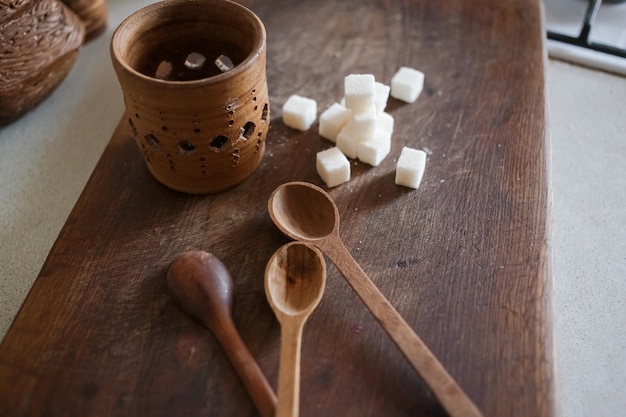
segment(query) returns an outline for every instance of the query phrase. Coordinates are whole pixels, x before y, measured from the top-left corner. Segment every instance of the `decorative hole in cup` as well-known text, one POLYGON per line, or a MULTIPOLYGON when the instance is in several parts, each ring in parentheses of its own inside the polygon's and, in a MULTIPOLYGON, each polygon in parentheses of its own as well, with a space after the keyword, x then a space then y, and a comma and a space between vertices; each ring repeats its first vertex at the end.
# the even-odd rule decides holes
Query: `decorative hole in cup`
POLYGON ((250 121, 245 124, 243 128, 242 127, 241 136, 246 140, 251 138, 253 134, 256 127, 256 125, 252 122, 250 121))
POLYGON ((161 144, 158 138, 153 134, 148 134, 144 137, 146 141, 155 151, 160 151, 161 149, 161 144))
POLYGON ((190 156, 196 153, 196 146, 192 143, 190 141, 184 140, 186 141, 182 141, 177 144, 178 153, 181 155, 186 156, 190 156))
POLYGON ((214 140, 210 142, 210 148, 214 151, 220 151, 229 141, 228 137, 227 137, 223 135, 218 135, 214 140))
POLYGON ((258 166, 264 153, 266 133, 269 127, 269 100, 266 77, 266 35, 262 22, 248 8, 227 0, 166 0, 143 8, 127 18, 116 30, 111 41, 111 56, 124 96, 130 125, 134 138, 146 161, 147 167, 156 179, 172 189, 193 194, 203 194, 220 192, 235 186, 249 177, 258 166), (236 142, 236 164, 233 151, 236 142), (259 102, 265 103, 259 112, 259 102))

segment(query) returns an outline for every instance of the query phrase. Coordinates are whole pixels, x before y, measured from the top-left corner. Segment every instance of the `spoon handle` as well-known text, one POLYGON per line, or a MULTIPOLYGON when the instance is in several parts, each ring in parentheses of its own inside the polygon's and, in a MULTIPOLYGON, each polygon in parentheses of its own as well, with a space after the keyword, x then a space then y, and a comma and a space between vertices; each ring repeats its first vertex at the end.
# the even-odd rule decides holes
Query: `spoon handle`
POLYGON ((229 317, 224 317, 222 325, 213 327, 213 331, 223 348, 240 378, 261 417, 274 417, 275 413, 277 400, 274 392, 254 358, 239 335, 232 321, 229 317))
POLYGON ((370 310, 413 367, 439 400, 441 404, 451 417, 482 417, 482 414, 425 344, 372 282, 351 255, 341 240, 337 235, 332 235, 316 243, 325 253, 337 267, 358 295, 370 310))
POLYGON ((302 332, 302 323, 298 322, 294 323, 289 320, 285 320, 281 325, 281 340, 279 370, 278 381, 278 399, 276 417, 297 417, 299 413, 300 383, 300 364, 302 332))

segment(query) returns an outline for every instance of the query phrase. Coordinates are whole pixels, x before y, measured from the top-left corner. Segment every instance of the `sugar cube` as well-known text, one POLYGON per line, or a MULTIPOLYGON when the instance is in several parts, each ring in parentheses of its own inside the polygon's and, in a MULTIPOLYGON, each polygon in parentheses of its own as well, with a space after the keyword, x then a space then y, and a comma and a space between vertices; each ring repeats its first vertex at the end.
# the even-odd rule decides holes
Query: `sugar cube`
POLYGON ((378 117, 377 124, 377 128, 385 131, 391 134, 393 133, 394 127, 394 119, 392 115, 386 112, 382 112, 378 117))
POLYGON ((316 166, 318 174, 330 189, 331 188, 346 182, 350 180, 350 164, 346 156, 336 147, 331 148, 317 153, 316 158, 316 166))
POLYGON ((351 119, 352 123, 353 133, 357 136, 359 140, 371 139, 375 133, 378 117, 374 106, 371 106, 370 109, 362 113, 354 114, 351 119))
POLYGON ((375 79, 373 75, 369 74, 350 74, 344 78, 344 91, 345 107, 357 113, 368 111, 371 106, 375 106, 375 79))
POLYGON ((347 122, 351 116, 352 112, 339 103, 335 103, 329 107, 320 115, 319 122, 319 135, 333 142, 336 142, 337 135, 341 129, 347 122))
POLYGON ((359 160, 373 166, 378 166, 387 155, 389 154, 391 146, 391 135, 389 132, 379 129, 377 129, 373 138, 359 142, 357 149, 357 156, 359 160))
POLYGON ((424 75, 422 72, 412 68, 406 67, 401 67, 392 78, 391 83, 391 96, 408 103, 414 103, 423 89, 424 79, 424 75))
POLYGON ((234 64, 230 58, 229 56, 225 55, 222 54, 217 57, 214 62, 215 66, 222 72, 226 72, 234 68, 234 64))
POLYGON ((405 147, 402 150, 396 166, 395 184, 416 189, 419 188, 425 170, 426 158, 426 153, 423 151, 405 147))
POLYGON ((387 105, 388 99, 390 92, 390 86, 388 86, 379 82, 375 82, 375 89, 374 98, 376 110, 379 114, 384 111, 387 105))
POLYGON ((349 158, 353 159, 357 158, 357 149, 358 143, 362 140, 354 126, 354 122, 351 120, 343 127, 337 136, 336 144, 339 149, 343 154, 349 158))
POLYGON ((285 125, 296 130, 305 131, 309 129, 315 120, 317 115, 317 104, 315 100, 297 95, 294 94, 290 96, 284 104, 282 109, 283 115, 283 121, 285 125))

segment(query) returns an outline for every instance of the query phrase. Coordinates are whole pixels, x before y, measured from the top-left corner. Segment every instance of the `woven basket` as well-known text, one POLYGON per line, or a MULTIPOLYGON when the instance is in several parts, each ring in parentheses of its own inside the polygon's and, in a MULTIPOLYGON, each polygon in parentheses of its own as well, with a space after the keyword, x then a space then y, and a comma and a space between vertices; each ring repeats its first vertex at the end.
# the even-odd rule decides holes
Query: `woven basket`
POLYGON ((0 75, 0 127, 18 118, 33 108, 48 96, 64 79, 74 64, 85 34, 84 26, 77 15, 57 0, 0 0, 0 75))
POLYGON ((81 19, 85 25, 86 31, 86 42, 98 36, 106 29, 107 21, 107 9, 105 0, 63 0, 63 2, 71 8, 81 19))

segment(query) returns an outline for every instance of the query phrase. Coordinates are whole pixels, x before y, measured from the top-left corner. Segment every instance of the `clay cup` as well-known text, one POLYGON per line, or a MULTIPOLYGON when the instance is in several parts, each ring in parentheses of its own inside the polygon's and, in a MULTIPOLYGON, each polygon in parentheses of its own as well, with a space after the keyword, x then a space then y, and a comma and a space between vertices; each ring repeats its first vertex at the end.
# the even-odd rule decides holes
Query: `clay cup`
POLYGON ((116 30, 111 41, 111 54, 114 68, 123 92, 127 122, 149 170, 158 181, 171 189, 192 194, 207 194, 220 192, 238 185, 251 175, 262 159, 269 122, 269 101, 266 77, 266 34, 263 24, 255 14, 243 6, 227 0, 167 0, 142 8, 124 20, 116 30))

